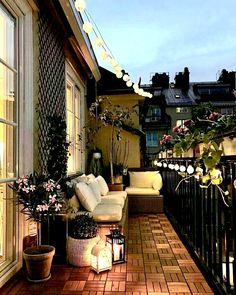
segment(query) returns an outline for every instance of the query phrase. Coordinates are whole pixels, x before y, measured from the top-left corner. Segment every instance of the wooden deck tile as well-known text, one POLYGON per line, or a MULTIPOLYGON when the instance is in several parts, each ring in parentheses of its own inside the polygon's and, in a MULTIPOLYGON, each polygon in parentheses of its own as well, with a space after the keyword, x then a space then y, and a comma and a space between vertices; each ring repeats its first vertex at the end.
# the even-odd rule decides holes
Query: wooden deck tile
MULTIPOLYGON (((144 282, 127 282, 126 285, 126 291, 128 292, 147 292, 147 290, 146 283, 144 282)), ((148 293, 144 293, 146 294, 148 293)))
POLYGON ((156 282, 148 281, 147 284, 147 288, 148 292, 166 292, 164 293, 168 292, 168 288, 166 282, 156 282))
POLYGON ((164 214, 144 214, 129 217, 129 234, 127 241, 127 252, 126 263, 113 265, 112 270, 97 274, 88 267, 75 267, 67 265, 53 265, 52 270, 52 276, 50 280, 46 282, 37 284, 31 284, 21 275, 16 283, 13 279, 12 284, 0 289, 0 294, 7 295, 94 295, 183 295, 213 295, 212 291, 198 268, 182 243, 179 239, 173 228, 164 214))
POLYGON ((185 292, 183 293, 189 292, 189 295, 190 293, 191 295, 190 290, 188 286, 187 283, 177 282, 167 282, 167 287, 168 285, 169 292, 185 292))

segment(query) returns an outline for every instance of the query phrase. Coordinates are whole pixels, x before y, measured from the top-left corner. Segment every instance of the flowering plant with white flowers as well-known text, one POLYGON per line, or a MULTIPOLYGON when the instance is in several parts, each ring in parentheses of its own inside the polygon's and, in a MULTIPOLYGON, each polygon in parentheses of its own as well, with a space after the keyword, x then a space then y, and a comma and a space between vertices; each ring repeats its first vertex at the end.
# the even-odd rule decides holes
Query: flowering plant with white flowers
POLYGON ((40 222, 50 215, 53 215, 59 212, 65 202, 63 198, 62 192, 59 183, 35 172, 33 173, 22 177, 15 181, 13 185, 8 185, 16 192, 17 198, 16 203, 22 205, 21 213, 28 215, 29 219, 33 219, 37 222, 40 222))

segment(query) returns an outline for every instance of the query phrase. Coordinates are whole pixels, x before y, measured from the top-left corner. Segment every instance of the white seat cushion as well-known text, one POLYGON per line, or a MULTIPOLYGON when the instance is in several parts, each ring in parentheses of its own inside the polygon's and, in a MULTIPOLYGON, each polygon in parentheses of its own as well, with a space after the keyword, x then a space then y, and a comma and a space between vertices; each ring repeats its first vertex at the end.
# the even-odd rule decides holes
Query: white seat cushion
POLYGON ((107 196, 112 196, 120 198, 121 197, 125 200, 127 196, 127 192, 125 191, 109 191, 107 194, 107 196))
POLYGON ((127 187, 126 190, 127 194, 130 195, 157 195, 155 196, 160 195, 160 191, 159 190, 155 190, 152 188, 141 188, 127 187))
POLYGON ((113 195, 109 195, 105 196, 102 196, 101 199, 101 204, 114 204, 118 205, 117 204, 121 206, 123 208, 125 201, 125 199, 121 196, 120 198, 118 195, 118 197, 114 195, 112 196, 113 195))
POLYGON ((97 222, 109 222, 120 221, 122 217, 122 208, 120 205, 108 204, 103 204, 101 203, 97 205, 95 209, 92 213, 92 215, 97 222))
POLYGON ((96 207, 98 203, 97 199, 94 194, 91 188, 84 182, 80 182, 75 185, 75 191, 76 195, 84 208, 88 211, 93 211, 95 207, 96 207))

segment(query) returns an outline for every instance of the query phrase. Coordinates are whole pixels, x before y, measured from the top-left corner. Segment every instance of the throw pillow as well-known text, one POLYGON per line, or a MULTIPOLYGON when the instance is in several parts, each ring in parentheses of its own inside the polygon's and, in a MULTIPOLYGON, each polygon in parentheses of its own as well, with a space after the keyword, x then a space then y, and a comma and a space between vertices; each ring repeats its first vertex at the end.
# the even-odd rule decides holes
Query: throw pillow
POLYGON ((88 183, 88 185, 92 190, 96 198, 99 203, 101 202, 101 198, 100 187, 97 181, 95 180, 90 180, 88 183))
POLYGON ((130 182, 130 186, 132 187, 141 188, 152 188, 153 186, 153 181, 158 172, 156 171, 129 171, 130 182))
POLYGON ((162 178, 160 174, 161 173, 157 173, 154 177, 153 182, 153 187, 155 190, 159 190, 160 191, 163 185, 162 178))
POLYGON ((75 192, 80 201, 82 205, 86 210, 91 212, 94 210, 98 203, 97 199, 94 194, 91 188, 84 182, 80 182, 76 184, 75 188, 75 192))
POLYGON ((87 174, 87 178, 90 180, 95 180, 96 178, 92 173, 88 175, 87 174))
POLYGON ((106 194, 110 191, 109 190, 108 186, 104 178, 100 175, 96 178, 96 179, 99 185, 100 189, 101 196, 102 195, 108 195, 106 194))

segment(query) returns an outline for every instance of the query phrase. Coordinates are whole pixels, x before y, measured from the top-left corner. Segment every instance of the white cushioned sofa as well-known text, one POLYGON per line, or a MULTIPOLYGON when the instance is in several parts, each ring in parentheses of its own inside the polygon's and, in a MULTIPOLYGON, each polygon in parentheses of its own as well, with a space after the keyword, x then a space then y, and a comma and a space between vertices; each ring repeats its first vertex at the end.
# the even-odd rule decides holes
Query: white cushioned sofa
POLYGON ((69 214, 69 218, 73 218, 74 214, 76 214, 82 211, 87 211, 91 213, 98 225, 99 234, 103 240, 105 239, 105 235, 110 233, 110 228, 115 227, 120 228, 123 233, 127 235, 128 223, 128 200, 126 191, 110 191, 107 184, 105 180, 102 176, 95 177, 95 176, 91 174, 89 175, 83 175, 76 178, 72 180, 75 190, 75 195, 70 199, 69 204, 69 214))
POLYGON ((143 171, 137 168, 133 170, 129 169, 128 175, 129 173, 129 184, 125 190, 127 193, 129 201, 129 213, 163 213, 163 195, 161 195, 160 191, 163 185, 162 178, 161 174, 157 171, 143 171))

